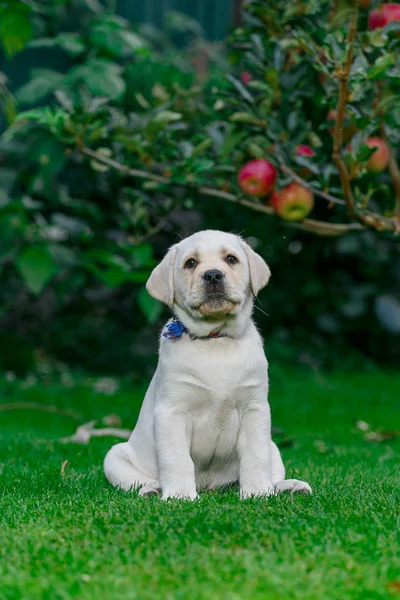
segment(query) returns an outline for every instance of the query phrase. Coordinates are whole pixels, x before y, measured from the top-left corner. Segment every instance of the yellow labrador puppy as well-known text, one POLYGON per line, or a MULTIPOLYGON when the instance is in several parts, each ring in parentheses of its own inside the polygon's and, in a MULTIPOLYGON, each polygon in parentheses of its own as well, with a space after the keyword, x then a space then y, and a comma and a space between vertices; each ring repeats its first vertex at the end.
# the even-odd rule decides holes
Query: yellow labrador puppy
POLYGON ((241 497, 266 496, 284 491, 312 493, 307 483, 293 479, 285 480, 285 469, 278 449, 271 439, 271 423, 268 399, 268 367, 261 338, 252 320, 253 298, 268 282, 271 273, 263 259, 238 236, 220 231, 206 230, 195 234, 172 246, 164 259, 153 271, 147 283, 147 289, 151 296, 168 305, 174 315, 161 334, 158 366, 145 397, 137 424, 128 442, 113 446, 105 458, 104 469, 110 483, 125 490, 140 488, 140 494, 162 491, 162 499, 175 498, 194 500, 199 489, 216 489, 238 481, 241 497))

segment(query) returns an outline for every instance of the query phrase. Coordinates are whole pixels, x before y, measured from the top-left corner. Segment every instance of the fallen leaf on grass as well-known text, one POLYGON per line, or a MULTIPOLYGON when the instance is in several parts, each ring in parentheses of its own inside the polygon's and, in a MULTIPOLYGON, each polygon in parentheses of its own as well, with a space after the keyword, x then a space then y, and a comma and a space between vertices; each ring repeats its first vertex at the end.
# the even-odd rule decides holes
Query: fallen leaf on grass
POLYGON ((119 427, 122 425, 122 421, 120 417, 118 415, 114 414, 109 414, 111 415, 106 415, 102 420, 103 425, 114 427, 119 427))
POLYGON ((365 432, 369 430, 371 426, 366 422, 362 420, 358 420, 355 424, 358 429, 365 432))
POLYGON ((315 439, 314 444, 320 453, 325 453, 329 452, 330 449, 327 447, 326 443, 322 440, 316 440, 315 439))
POLYGON ((365 441, 372 442, 382 442, 387 441, 400 436, 400 431, 393 431, 381 429, 378 428, 374 430, 370 424, 362 420, 357 420, 355 423, 356 428, 366 434, 363 437, 365 441))
POLYGON ((391 431, 381 430, 379 431, 371 431, 365 434, 364 439, 371 442, 379 442, 388 441, 396 437, 400 437, 400 431, 391 431))

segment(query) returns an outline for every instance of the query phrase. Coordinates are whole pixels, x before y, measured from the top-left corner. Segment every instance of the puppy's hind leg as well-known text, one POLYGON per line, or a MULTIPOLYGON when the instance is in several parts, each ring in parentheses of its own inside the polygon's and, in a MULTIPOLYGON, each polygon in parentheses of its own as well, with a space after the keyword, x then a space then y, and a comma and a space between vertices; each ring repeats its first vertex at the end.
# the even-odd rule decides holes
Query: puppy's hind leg
POLYGON ((121 443, 113 446, 107 454, 104 461, 104 468, 105 476, 112 485, 127 491, 140 488, 139 495, 158 493, 160 487, 159 482, 139 471, 134 465, 134 455, 129 443, 121 443))
POLYGON ((271 462, 272 480, 276 494, 284 492, 308 494, 312 494, 312 489, 308 483, 294 479, 289 479, 285 480, 285 468, 278 448, 274 442, 271 442, 271 462))

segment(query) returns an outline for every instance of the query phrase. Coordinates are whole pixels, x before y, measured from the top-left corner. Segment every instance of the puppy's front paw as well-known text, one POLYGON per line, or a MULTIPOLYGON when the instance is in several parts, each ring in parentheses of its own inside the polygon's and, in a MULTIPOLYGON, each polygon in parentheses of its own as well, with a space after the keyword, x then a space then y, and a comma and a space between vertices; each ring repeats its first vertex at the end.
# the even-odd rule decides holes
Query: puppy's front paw
POLYGON ((255 486, 255 487, 248 488, 248 487, 240 489, 240 499, 246 499, 254 497, 266 497, 270 496, 274 494, 274 489, 271 482, 271 485, 260 488, 255 486))
POLYGON ((163 491, 161 499, 165 501, 169 499, 179 499, 184 500, 193 501, 198 498, 197 494, 195 490, 175 489, 167 489, 163 491))
POLYGON ((159 493, 159 489, 149 485, 145 485, 140 488, 139 493, 138 495, 141 496, 152 495, 156 495, 159 493))
POLYGON ((311 486, 307 483, 299 480, 293 479, 289 479, 279 482, 275 486, 275 493, 277 494, 285 492, 288 492, 292 494, 296 493, 307 494, 312 494, 312 490, 311 486))

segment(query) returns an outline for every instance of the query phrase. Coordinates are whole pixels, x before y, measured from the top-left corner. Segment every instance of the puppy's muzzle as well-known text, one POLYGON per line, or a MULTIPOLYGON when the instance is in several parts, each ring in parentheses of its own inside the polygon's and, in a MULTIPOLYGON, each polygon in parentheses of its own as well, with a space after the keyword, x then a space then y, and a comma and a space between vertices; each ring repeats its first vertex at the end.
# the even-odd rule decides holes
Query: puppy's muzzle
POLYGON ((224 281, 223 281, 225 276, 220 270, 216 269, 212 269, 205 272, 202 277, 205 283, 209 286, 215 287, 218 285, 223 285, 224 281))

